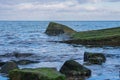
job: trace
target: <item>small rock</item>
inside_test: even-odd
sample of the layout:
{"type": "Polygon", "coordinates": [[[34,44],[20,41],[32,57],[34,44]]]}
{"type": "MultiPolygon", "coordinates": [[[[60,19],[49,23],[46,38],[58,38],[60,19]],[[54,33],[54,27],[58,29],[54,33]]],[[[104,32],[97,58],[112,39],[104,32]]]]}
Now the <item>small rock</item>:
{"type": "Polygon", "coordinates": [[[28,57],[34,55],[30,53],[22,53],[14,52],[13,54],[16,58],[23,57],[28,57]]]}
{"type": "Polygon", "coordinates": [[[4,65],[6,62],[1,62],[0,60],[0,67],[4,65]]]}
{"type": "Polygon", "coordinates": [[[17,61],[15,61],[17,64],[21,65],[25,65],[33,63],[38,63],[40,61],[36,61],[26,60],[21,60],[17,61]]]}
{"type": "Polygon", "coordinates": [[[92,64],[101,64],[105,62],[106,60],[106,58],[104,54],[100,53],[93,53],[85,52],[84,55],[84,61],[87,62],[91,63],[92,64]]]}
{"type": "Polygon", "coordinates": [[[14,69],[18,69],[18,67],[16,63],[11,61],[12,62],[6,62],[1,68],[1,73],[5,73],[8,74],[9,72],[10,71],[14,69]]]}
{"type": "Polygon", "coordinates": [[[15,52],[11,53],[7,53],[3,55],[0,55],[0,57],[14,57],[18,58],[23,57],[28,57],[34,55],[31,53],[24,53],[15,52]]]}

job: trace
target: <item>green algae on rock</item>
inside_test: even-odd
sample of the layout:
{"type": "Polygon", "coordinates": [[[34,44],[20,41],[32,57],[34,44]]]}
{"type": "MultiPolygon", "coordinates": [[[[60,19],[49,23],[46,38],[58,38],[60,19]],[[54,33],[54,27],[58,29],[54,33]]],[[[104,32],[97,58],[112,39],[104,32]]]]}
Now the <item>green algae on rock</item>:
{"type": "Polygon", "coordinates": [[[50,68],[38,68],[34,69],[17,69],[10,71],[9,75],[10,79],[11,80],[66,80],[65,76],[54,69],[50,68]]]}
{"type": "Polygon", "coordinates": [[[66,61],[63,65],[60,70],[60,72],[66,75],[67,77],[68,78],[72,78],[70,77],[77,79],[75,80],[80,80],[85,77],[90,77],[91,75],[91,70],[85,67],[77,62],[73,60],[70,60],[66,61]]]}
{"type": "Polygon", "coordinates": [[[81,32],[77,32],[75,33],[71,36],[72,38],[71,40],[61,41],[63,42],[71,44],[76,44],[91,45],[102,45],[100,46],[104,45],[115,46],[120,46],[120,27],[116,27],[116,28],[103,29],[99,30],[85,31],[81,32]]]}
{"type": "Polygon", "coordinates": [[[50,22],[46,31],[44,32],[48,35],[55,36],[57,35],[64,34],[70,35],[76,32],[76,31],[68,27],[68,26],[57,23],[53,22],[50,22]]]}
{"type": "Polygon", "coordinates": [[[85,52],[84,55],[84,61],[92,64],[100,64],[105,63],[106,59],[105,55],[101,53],[95,53],[85,52]]]}

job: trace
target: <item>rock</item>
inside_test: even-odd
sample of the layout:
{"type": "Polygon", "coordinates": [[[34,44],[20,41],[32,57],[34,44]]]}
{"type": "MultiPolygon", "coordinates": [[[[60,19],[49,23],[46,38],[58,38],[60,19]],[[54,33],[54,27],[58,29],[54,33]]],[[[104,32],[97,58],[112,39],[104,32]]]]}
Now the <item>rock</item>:
{"type": "Polygon", "coordinates": [[[91,63],[92,64],[101,64],[105,62],[106,60],[106,58],[104,54],[100,53],[93,53],[85,52],[84,55],[84,61],[87,62],[91,63]]]}
{"type": "Polygon", "coordinates": [[[18,67],[16,63],[11,61],[12,62],[6,62],[1,68],[1,73],[5,73],[8,74],[9,72],[10,71],[14,69],[18,69],[18,67]]]}
{"type": "Polygon", "coordinates": [[[54,69],[48,68],[38,68],[34,69],[19,69],[21,70],[17,69],[12,71],[11,70],[9,74],[10,80],[66,80],[65,76],[54,69]]]}
{"type": "Polygon", "coordinates": [[[17,61],[14,61],[18,64],[21,65],[25,65],[33,63],[39,63],[39,61],[35,61],[27,60],[21,60],[17,61]]]}
{"type": "Polygon", "coordinates": [[[14,57],[18,58],[23,57],[28,57],[34,55],[31,53],[25,53],[13,52],[14,53],[9,53],[2,55],[0,55],[0,57],[14,57]]]}
{"type": "Polygon", "coordinates": [[[73,39],[61,41],[61,43],[76,44],[88,45],[97,46],[120,46],[120,27],[116,27],[114,28],[103,29],[97,30],[92,30],[77,32],[73,34],[72,34],[71,38],[73,39]]]}
{"type": "Polygon", "coordinates": [[[22,53],[14,52],[13,54],[16,58],[23,57],[28,57],[34,55],[30,53],[22,53]]]}
{"type": "Polygon", "coordinates": [[[0,67],[4,65],[6,62],[1,62],[0,60],[0,67]]]}
{"type": "MultiPolygon", "coordinates": [[[[81,80],[81,78],[83,78],[83,77],[88,77],[91,76],[91,70],[85,67],[84,66],[73,60],[69,60],[65,62],[61,68],[60,71],[62,73],[65,74],[68,78],[71,78],[72,77],[72,78],[77,78],[77,79],[75,79],[75,80],[81,80]]],[[[73,80],[74,80],[74,79],[73,80]]]]}
{"type": "Polygon", "coordinates": [[[66,25],[58,24],[60,23],[50,22],[46,31],[44,32],[48,35],[55,36],[57,35],[64,34],[70,35],[76,32],[77,31],[75,31],[67,26],[66,25]]]}

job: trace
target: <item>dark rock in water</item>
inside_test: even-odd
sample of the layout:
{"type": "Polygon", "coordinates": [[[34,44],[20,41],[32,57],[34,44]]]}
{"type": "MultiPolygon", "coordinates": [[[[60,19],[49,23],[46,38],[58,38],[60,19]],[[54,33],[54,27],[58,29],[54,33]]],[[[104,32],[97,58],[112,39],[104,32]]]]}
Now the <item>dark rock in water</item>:
{"type": "Polygon", "coordinates": [[[18,69],[18,67],[16,63],[11,61],[12,62],[6,62],[6,64],[4,64],[1,68],[1,73],[4,73],[8,74],[9,72],[10,71],[14,69],[18,69]]]}
{"type": "Polygon", "coordinates": [[[23,57],[28,57],[34,55],[30,53],[22,53],[14,52],[13,54],[16,58],[23,57]]]}
{"type": "Polygon", "coordinates": [[[65,25],[60,24],[58,23],[50,22],[46,31],[44,32],[48,35],[55,36],[57,35],[64,34],[70,35],[76,32],[77,31],[75,31],[67,26],[65,25]]]}
{"type": "Polygon", "coordinates": [[[18,64],[21,65],[25,65],[33,63],[39,63],[39,61],[35,61],[27,60],[21,60],[17,61],[14,61],[18,64]]]}
{"type": "Polygon", "coordinates": [[[22,70],[17,69],[12,71],[11,70],[9,74],[10,80],[66,80],[65,76],[54,69],[48,68],[38,68],[34,69],[20,69],[22,70]]]}
{"type": "Polygon", "coordinates": [[[69,60],[65,62],[60,70],[61,73],[65,74],[68,78],[72,77],[73,78],[78,78],[74,80],[80,80],[84,77],[87,77],[91,76],[91,70],[85,67],[77,62],[73,60],[69,60]]]}
{"type": "Polygon", "coordinates": [[[2,55],[0,55],[0,57],[14,57],[18,58],[23,57],[28,57],[34,55],[31,53],[25,53],[13,52],[14,53],[9,53],[2,55]]]}
{"type": "Polygon", "coordinates": [[[100,53],[93,53],[85,52],[84,55],[84,61],[87,62],[91,63],[92,64],[101,64],[105,62],[106,60],[106,58],[104,54],[100,53]]]}
{"type": "Polygon", "coordinates": [[[0,60],[0,67],[4,65],[6,62],[1,62],[0,60]]]}

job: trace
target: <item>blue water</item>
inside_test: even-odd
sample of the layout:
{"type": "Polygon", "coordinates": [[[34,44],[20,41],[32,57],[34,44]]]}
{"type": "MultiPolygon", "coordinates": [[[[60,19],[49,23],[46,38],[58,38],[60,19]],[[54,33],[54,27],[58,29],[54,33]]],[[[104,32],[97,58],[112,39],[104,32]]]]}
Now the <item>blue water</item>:
{"type": "MultiPolygon", "coordinates": [[[[74,59],[80,63],[83,64],[83,55],[85,51],[94,52],[100,52],[106,54],[113,54],[115,55],[115,57],[108,57],[106,63],[101,66],[100,65],[96,65],[86,66],[92,70],[92,76],[87,80],[103,80],[107,79],[112,80],[118,80],[120,79],[119,75],[120,67],[120,57],[117,57],[116,56],[116,55],[120,56],[120,47],[112,47],[108,46],[98,47],[89,47],[81,45],[73,45],[62,43],[49,42],[49,41],[60,40],[64,40],[65,38],[60,36],[52,37],[53,36],[48,36],[44,33],[49,23],[49,21],[0,21],[0,55],[8,53],[16,52],[25,53],[32,53],[38,56],[36,57],[29,57],[25,59],[39,60],[40,62],[41,63],[27,65],[23,66],[19,65],[20,68],[28,68],[47,67],[55,67],[59,70],[60,68],[66,60],[70,59],[74,59]]],[[[69,26],[75,30],[78,31],[84,31],[102,29],[116,27],[120,26],[120,21],[56,21],[59,23],[69,26]]],[[[7,58],[1,58],[0,60],[4,61],[15,60],[19,60],[19,59],[11,57],[7,58]]],[[[6,78],[0,75],[0,80],[7,80],[6,78]]]]}

